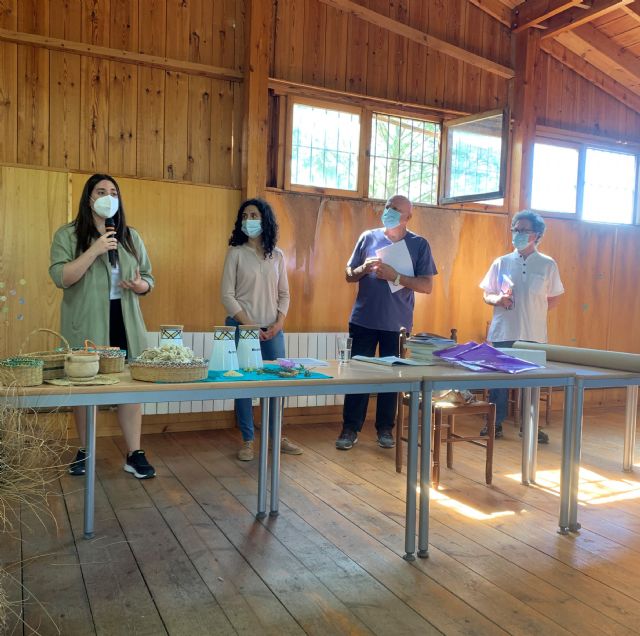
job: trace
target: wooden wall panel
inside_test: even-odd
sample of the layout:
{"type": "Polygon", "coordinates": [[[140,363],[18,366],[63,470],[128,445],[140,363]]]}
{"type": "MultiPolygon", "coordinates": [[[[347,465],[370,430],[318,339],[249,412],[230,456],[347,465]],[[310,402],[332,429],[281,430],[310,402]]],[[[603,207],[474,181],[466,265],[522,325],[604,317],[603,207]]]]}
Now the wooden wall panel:
{"type": "Polygon", "coordinates": [[[18,99],[17,118],[18,122],[17,137],[17,162],[29,165],[44,166],[48,165],[49,129],[49,51],[29,46],[19,46],[17,51],[18,61],[18,99]]]}
{"type": "Polygon", "coordinates": [[[82,107],[80,111],[80,168],[89,171],[97,171],[104,170],[108,166],[109,118],[108,112],[109,96],[109,61],[94,58],[81,57],[81,99],[82,107]]]}
{"type": "Polygon", "coordinates": [[[326,20],[327,6],[314,0],[305,0],[305,7],[303,37],[303,66],[302,79],[305,84],[320,85],[324,82],[325,46],[326,20]]]}
{"type": "Polygon", "coordinates": [[[18,17],[17,26],[18,30],[34,34],[43,35],[49,35],[49,0],[21,0],[17,3],[18,17]]]}
{"type": "Polygon", "coordinates": [[[346,90],[346,75],[347,57],[343,54],[347,47],[348,28],[349,20],[346,14],[331,7],[327,6],[326,10],[325,33],[325,41],[324,86],[331,89],[346,90]]]}
{"type": "Polygon", "coordinates": [[[108,110],[109,114],[108,127],[108,164],[110,173],[122,175],[135,175],[137,168],[137,126],[138,68],[134,65],[115,62],[109,62],[109,95],[108,110]]]}
{"type": "MultiPolygon", "coordinates": [[[[372,95],[380,95],[386,97],[388,93],[387,86],[387,79],[389,63],[389,30],[369,24],[369,44],[367,54],[367,67],[366,90],[367,94],[372,95]]],[[[377,13],[389,17],[390,3],[385,0],[369,0],[369,8],[377,13]]],[[[317,0],[311,0],[312,4],[317,0]]]]}
{"type": "Polygon", "coordinates": [[[304,74],[302,69],[305,15],[306,0],[279,0],[275,22],[274,61],[274,76],[283,77],[301,83],[304,74]]]}
{"type": "Polygon", "coordinates": [[[54,38],[66,39],[78,42],[82,40],[82,11],[77,9],[76,3],[71,0],[49,0],[49,35],[54,38]]]}
{"type": "Polygon", "coordinates": [[[50,51],[50,77],[49,122],[49,165],[56,168],[75,169],[80,165],[80,130],[77,124],[80,120],[81,102],[81,60],[80,56],[50,51]]]}
{"type": "Polygon", "coordinates": [[[190,3],[182,0],[167,0],[166,19],[167,19],[166,42],[166,56],[171,58],[180,59],[189,59],[190,49],[190,12],[191,8],[190,3]]]}
{"type": "MultiPolygon", "coordinates": [[[[234,160],[234,115],[234,87],[232,83],[219,80],[212,80],[211,92],[210,149],[210,175],[208,181],[213,184],[230,184],[236,182],[233,172],[234,160]]],[[[238,180],[236,185],[240,185],[238,180]]]]}
{"type": "MultiPolygon", "coordinates": [[[[32,330],[42,327],[57,329],[59,325],[59,299],[57,290],[48,275],[50,239],[54,231],[67,220],[67,174],[62,172],[8,167],[0,167],[0,237],[0,356],[18,353],[20,345],[32,330]]],[[[38,336],[29,342],[25,350],[42,350],[54,345],[53,341],[44,336],[38,336]]]]}
{"type": "MultiPolygon", "coordinates": [[[[404,97],[405,101],[415,103],[422,103],[425,99],[425,77],[427,73],[427,56],[430,51],[425,47],[410,40],[407,45],[408,49],[407,55],[410,62],[407,66],[406,93],[404,97]]],[[[411,25],[420,30],[425,30],[428,24],[428,20],[432,18],[437,22],[441,13],[435,12],[429,13],[428,5],[420,0],[409,0],[408,20],[411,25]]],[[[430,80],[426,83],[430,85],[430,80]]]]}
{"type": "MultiPolygon", "coordinates": [[[[218,9],[225,4],[220,1],[213,3],[209,0],[191,0],[190,12],[189,15],[190,21],[189,42],[190,48],[189,57],[190,61],[208,64],[211,64],[213,59],[214,37],[214,27],[220,29],[222,24],[214,24],[214,3],[216,9],[218,9]]],[[[216,18],[220,15],[217,13],[216,18]]]]}
{"type": "MultiPolygon", "coordinates": [[[[134,51],[138,50],[138,0],[111,0],[109,39],[109,46],[114,49],[123,50],[134,51]]],[[[142,19],[146,22],[144,15],[142,19]]]]}
{"type": "Polygon", "coordinates": [[[167,72],[165,78],[165,125],[164,148],[164,178],[175,180],[185,180],[188,170],[188,145],[187,141],[189,104],[189,77],[183,74],[174,72],[167,72]]]}
{"type": "Polygon", "coordinates": [[[138,36],[139,52],[152,55],[165,56],[166,44],[167,7],[166,0],[138,0],[139,14],[142,18],[138,23],[139,32],[138,36]]]}
{"type": "MultiPolygon", "coordinates": [[[[388,38],[388,60],[386,90],[388,99],[401,100],[406,93],[406,86],[407,70],[409,62],[408,51],[408,43],[406,39],[396,34],[389,33],[388,38]]],[[[389,3],[389,15],[391,19],[406,23],[408,19],[409,5],[409,0],[398,0],[394,3],[389,3]]]]}
{"type": "Polygon", "coordinates": [[[82,41],[88,43],[103,46],[109,46],[110,15],[111,5],[111,0],[81,0],[82,4],[82,41]]]}
{"type": "MultiPolygon", "coordinates": [[[[348,92],[364,93],[366,85],[368,43],[369,39],[369,24],[353,16],[349,16],[348,23],[348,49],[345,51],[347,60],[346,83],[346,88],[348,92]]],[[[362,0],[358,3],[364,6],[368,6],[368,0],[362,0]]]]}
{"type": "Polygon", "coordinates": [[[0,162],[17,163],[18,129],[18,45],[0,41],[0,162]]]}
{"type": "Polygon", "coordinates": [[[137,144],[136,156],[137,164],[136,175],[161,179],[164,174],[165,76],[165,72],[159,69],[140,67],[138,74],[137,144]]]}
{"type": "Polygon", "coordinates": [[[212,90],[212,80],[208,78],[189,77],[188,149],[188,157],[187,172],[184,180],[204,183],[209,182],[211,152],[212,120],[211,98],[212,90]]]}

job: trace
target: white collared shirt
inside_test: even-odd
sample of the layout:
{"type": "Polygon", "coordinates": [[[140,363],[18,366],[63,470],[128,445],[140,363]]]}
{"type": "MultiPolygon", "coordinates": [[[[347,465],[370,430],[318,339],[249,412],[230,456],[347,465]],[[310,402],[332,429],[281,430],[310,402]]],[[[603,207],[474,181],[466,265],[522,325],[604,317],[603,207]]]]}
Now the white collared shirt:
{"type": "Polygon", "coordinates": [[[119,264],[116,264],[116,266],[110,268],[111,273],[110,296],[110,300],[118,299],[122,299],[122,288],[120,287],[120,283],[122,279],[119,264]]]}
{"type": "Polygon", "coordinates": [[[525,259],[515,250],[511,253],[495,259],[479,286],[488,294],[498,294],[503,291],[504,275],[508,276],[513,283],[513,308],[508,310],[500,306],[495,306],[492,320],[487,339],[492,342],[523,340],[538,342],[547,342],[547,325],[548,297],[558,296],[564,292],[557,265],[553,258],[535,251],[525,259]]]}

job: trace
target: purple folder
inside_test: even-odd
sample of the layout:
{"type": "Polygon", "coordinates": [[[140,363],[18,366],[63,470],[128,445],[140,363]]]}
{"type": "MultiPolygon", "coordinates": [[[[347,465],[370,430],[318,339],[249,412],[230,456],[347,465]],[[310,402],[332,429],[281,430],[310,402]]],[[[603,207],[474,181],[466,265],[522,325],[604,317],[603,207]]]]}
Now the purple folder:
{"type": "Polygon", "coordinates": [[[434,355],[453,364],[467,368],[471,370],[482,372],[500,372],[513,374],[519,373],[533,369],[542,368],[540,365],[526,361],[499,351],[487,343],[480,344],[472,341],[434,352],[434,355]]]}

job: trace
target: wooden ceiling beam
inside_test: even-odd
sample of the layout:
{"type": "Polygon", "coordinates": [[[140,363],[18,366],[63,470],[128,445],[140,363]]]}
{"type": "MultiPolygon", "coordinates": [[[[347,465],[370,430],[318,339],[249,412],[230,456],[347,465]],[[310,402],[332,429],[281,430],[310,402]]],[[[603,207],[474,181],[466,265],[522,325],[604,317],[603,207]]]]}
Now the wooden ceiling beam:
{"type": "Polygon", "coordinates": [[[540,44],[542,50],[569,68],[582,77],[636,112],[640,113],[640,96],[609,77],[604,73],[556,41],[554,40],[546,40],[540,44]]]}
{"type": "Polygon", "coordinates": [[[467,0],[473,5],[477,7],[498,21],[510,28],[511,26],[511,10],[499,0],[467,0]]]}
{"type": "Polygon", "coordinates": [[[614,11],[618,10],[624,6],[629,4],[635,0],[593,0],[591,8],[587,9],[574,8],[555,16],[545,23],[545,30],[541,37],[544,40],[550,39],[561,33],[575,29],[595,19],[614,11]]]}
{"type": "Polygon", "coordinates": [[[610,38],[590,24],[586,24],[573,31],[573,33],[596,50],[601,55],[610,60],[611,65],[631,75],[636,81],[640,81],[640,59],[619,46],[610,38]]]}
{"type": "Polygon", "coordinates": [[[576,7],[583,8],[590,8],[592,3],[590,0],[530,0],[515,7],[512,12],[512,30],[517,33],[527,28],[537,26],[556,15],[576,7]]]}
{"type": "Polygon", "coordinates": [[[321,2],[336,9],[347,13],[376,26],[387,30],[396,34],[466,63],[470,64],[488,72],[507,79],[515,77],[513,69],[454,45],[434,37],[430,35],[349,0],[318,0],[321,2]]]}

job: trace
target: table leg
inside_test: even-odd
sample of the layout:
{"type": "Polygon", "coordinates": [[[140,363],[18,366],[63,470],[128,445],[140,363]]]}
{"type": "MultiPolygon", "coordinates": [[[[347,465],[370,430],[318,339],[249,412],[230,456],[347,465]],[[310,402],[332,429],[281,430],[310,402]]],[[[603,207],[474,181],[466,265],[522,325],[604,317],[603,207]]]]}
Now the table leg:
{"type": "Polygon", "coordinates": [[[569,512],[569,530],[576,533],[581,527],[577,520],[578,510],[579,476],[581,457],[581,449],[583,422],[584,384],[580,378],[576,379],[576,391],[574,407],[575,411],[573,420],[574,424],[572,432],[571,451],[572,449],[571,466],[571,472],[569,512]]]}
{"type": "Polygon", "coordinates": [[[559,534],[568,534],[569,530],[569,518],[571,491],[572,469],[572,447],[573,429],[575,425],[574,418],[574,405],[575,399],[573,386],[565,386],[564,409],[562,441],[562,449],[560,483],[560,497],[559,534]]]}
{"type": "Polygon", "coordinates": [[[260,398],[261,412],[261,428],[259,458],[258,485],[257,519],[262,519],[266,517],[266,487],[268,454],[269,426],[269,398],[260,398]]]}
{"type": "Polygon", "coordinates": [[[96,442],[96,420],[97,406],[86,406],[86,427],[85,431],[86,439],[85,482],[84,505],[84,539],[92,539],[94,535],[94,515],[95,493],[95,464],[96,442]]]}
{"type": "Polygon", "coordinates": [[[271,495],[270,516],[277,516],[279,512],[279,482],[280,460],[281,441],[282,419],[282,398],[270,398],[270,407],[273,411],[274,430],[271,438],[272,448],[271,481],[271,495]]]}
{"type": "Polygon", "coordinates": [[[431,407],[432,399],[432,384],[427,382],[423,391],[421,429],[420,479],[420,498],[418,544],[418,556],[424,558],[428,557],[429,513],[429,494],[431,474],[431,427],[432,411],[431,407]]]}
{"type": "Polygon", "coordinates": [[[407,478],[405,528],[405,554],[403,558],[406,560],[415,560],[416,508],[417,467],[418,445],[418,426],[419,394],[411,391],[410,396],[407,453],[407,478]]]}
{"type": "Polygon", "coordinates": [[[531,415],[532,419],[531,434],[530,459],[529,472],[529,479],[530,483],[535,483],[536,479],[537,465],[537,456],[539,421],[540,387],[534,387],[531,391],[531,415]]]}
{"type": "Polygon", "coordinates": [[[529,485],[530,481],[531,451],[531,437],[532,433],[531,410],[531,388],[524,388],[522,391],[522,418],[521,422],[522,426],[522,455],[521,478],[522,484],[529,485]]]}
{"type": "Polygon", "coordinates": [[[638,385],[632,385],[627,387],[627,395],[625,419],[624,451],[623,454],[623,470],[629,472],[633,470],[636,433],[637,407],[638,405],[638,385]]]}

